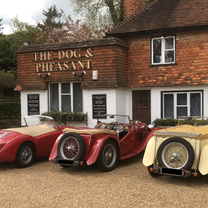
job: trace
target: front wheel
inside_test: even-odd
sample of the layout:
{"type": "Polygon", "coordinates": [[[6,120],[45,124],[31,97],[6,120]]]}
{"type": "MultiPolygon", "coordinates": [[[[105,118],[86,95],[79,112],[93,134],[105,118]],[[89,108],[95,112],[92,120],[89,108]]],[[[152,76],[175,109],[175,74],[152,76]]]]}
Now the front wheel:
{"type": "Polygon", "coordinates": [[[118,146],[116,142],[112,140],[107,140],[103,146],[98,159],[98,164],[101,170],[105,172],[112,171],[115,167],[118,161],[118,146]]]}
{"type": "Polygon", "coordinates": [[[24,168],[30,166],[33,162],[35,158],[35,148],[33,144],[29,142],[24,142],[26,143],[21,144],[17,151],[17,152],[15,160],[15,165],[20,168],[24,168]]]}
{"type": "Polygon", "coordinates": [[[182,138],[177,137],[173,137],[164,141],[160,146],[158,150],[157,157],[159,165],[167,168],[178,169],[189,169],[192,167],[194,160],[194,152],[193,148],[190,143],[182,138]]]}

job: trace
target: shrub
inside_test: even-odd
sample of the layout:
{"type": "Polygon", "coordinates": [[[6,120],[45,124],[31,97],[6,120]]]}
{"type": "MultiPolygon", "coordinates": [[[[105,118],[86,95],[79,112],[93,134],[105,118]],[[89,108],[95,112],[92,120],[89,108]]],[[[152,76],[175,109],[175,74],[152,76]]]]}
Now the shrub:
{"type": "MultiPolygon", "coordinates": [[[[153,123],[156,126],[174,126],[178,125],[178,119],[169,118],[167,119],[158,119],[158,118],[154,120],[153,123]]],[[[185,125],[183,124],[194,125],[208,125],[208,120],[203,119],[199,120],[195,119],[182,119],[180,120],[179,121],[179,125],[185,125]]]]}
{"type": "Polygon", "coordinates": [[[21,106],[20,102],[16,102],[4,101],[5,102],[0,102],[0,119],[9,119],[20,118],[21,114],[21,106]]]}
{"type": "Polygon", "coordinates": [[[85,114],[81,112],[67,112],[53,111],[50,111],[42,113],[42,115],[49,116],[53,118],[59,125],[63,123],[64,124],[66,125],[67,120],[68,122],[81,121],[87,124],[87,114],[85,114]]]}

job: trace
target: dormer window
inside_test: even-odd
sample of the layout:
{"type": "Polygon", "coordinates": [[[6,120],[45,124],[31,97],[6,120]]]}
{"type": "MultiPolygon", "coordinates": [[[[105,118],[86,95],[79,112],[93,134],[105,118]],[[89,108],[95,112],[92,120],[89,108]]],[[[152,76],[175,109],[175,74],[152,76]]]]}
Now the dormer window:
{"type": "Polygon", "coordinates": [[[152,53],[151,58],[151,63],[152,65],[169,64],[174,64],[175,62],[175,37],[173,36],[164,37],[162,36],[163,37],[153,38],[152,37],[151,44],[152,53]]]}

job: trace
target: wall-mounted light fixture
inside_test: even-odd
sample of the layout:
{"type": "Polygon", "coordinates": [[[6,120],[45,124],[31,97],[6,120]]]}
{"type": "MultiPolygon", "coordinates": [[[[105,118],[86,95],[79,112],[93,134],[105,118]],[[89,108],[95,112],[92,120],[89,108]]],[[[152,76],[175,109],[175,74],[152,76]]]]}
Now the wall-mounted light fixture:
{"type": "Polygon", "coordinates": [[[74,72],[73,73],[74,76],[79,76],[80,78],[87,72],[84,71],[80,74],[78,74],[74,72]]]}
{"type": "Polygon", "coordinates": [[[50,76],[50,74],[49,72],[46,76],[42,76],[39,72],[38,75],[39,76],[42,78],[47,79],[48,76],[50,76]]]}
{"type": "Polygon", "coordinates": [[[76,76],[80,77],[80,82],[82,80],[82,76],[87,73],[84,71],[80,74],[78,74],[74,72],[72,73],[75,77],[76,76]]]}
{"type": "Polygon", "coordinates": [[[94,70],[92,73],[92,78],[94,81],[98,80],[98,70],[94,70]]]}

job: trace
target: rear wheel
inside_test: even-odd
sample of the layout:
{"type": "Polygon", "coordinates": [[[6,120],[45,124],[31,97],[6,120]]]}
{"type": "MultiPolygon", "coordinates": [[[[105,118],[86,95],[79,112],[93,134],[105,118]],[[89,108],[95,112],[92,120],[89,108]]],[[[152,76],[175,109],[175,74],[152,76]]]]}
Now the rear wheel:
{"type": "Polygon", "coordinates": [[[17,152],[15,160],[15,162],[14,162],[16,166],[20,168],[24,168],[30,166],[33,162],[35,158],[35,148],[33,144],[29,142],[24,142],[26,143],[22,143],[18,149],[17,152]]]}
{"type": "Polygon", "coordinates": [[[58,144],[57,150],[58,156],[58,157],[63,159],[76,161],[80,159],[84,156],[85,150],[85,144],[84,140],[79,134],[75,133],[66,133],[60,140],[58,144]]]}
{"type": "Polygon", "coordinates": [[[112,171],[115,167],[118,161],[118,146],[116,142],[112,140],[107,140],[103,146],[98,159],[98,164],[101,170],[105,172],[112,171]]]}
{"type": "Polygon", "coordinates": [[[194,152],[193,148],[189,142],[181,138],[177,137],[173,137],[164,141],[160,146],[158,150],[157,157],[159,165],[167,168],[180,169],[189,169],[192,167],[194,160],[194,152]]]}

